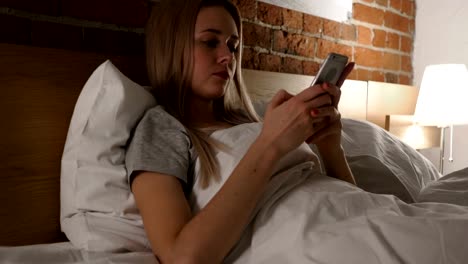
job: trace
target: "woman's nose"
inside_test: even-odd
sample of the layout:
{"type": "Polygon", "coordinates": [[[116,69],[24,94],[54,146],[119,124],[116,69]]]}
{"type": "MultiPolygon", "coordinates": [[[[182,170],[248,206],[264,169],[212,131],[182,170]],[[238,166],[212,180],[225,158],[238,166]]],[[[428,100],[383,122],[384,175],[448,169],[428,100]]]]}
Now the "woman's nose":
{"type": "Polygon", "coordinates": [[[222,45],[220,48],[218,59],[218,63],[224,64],[226,65],[232,62],[234,58],[234,54],[228,46],[229,45],[222,45]]]}

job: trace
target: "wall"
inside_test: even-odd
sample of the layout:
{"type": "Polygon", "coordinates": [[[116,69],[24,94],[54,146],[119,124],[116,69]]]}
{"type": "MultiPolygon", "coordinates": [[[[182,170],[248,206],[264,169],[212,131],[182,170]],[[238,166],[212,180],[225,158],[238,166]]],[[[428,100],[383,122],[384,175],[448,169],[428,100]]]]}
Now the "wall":
{"type": "MultiPolygon", "coordinates": [[[[415,20],[414,19],[414,0],[357,0],[353,5],[353,18],[347,23],[341,23],[282,8],[254,0],[233,0],[239,7],[244,18],[245,53],[243,63],[246,68],[263,70],[315,75],[320,63],[330,51],[341,52],[347,55],[357,63],[356,70],[351,74],[351,79],[382,81],[395,83],[408,84],[412,83],[412,65],[411,61],[415,20]]],[[[146,0],[121,1],[103,0],[96,1],[92,0],[0,0],[0,42],[69,49],[95,51],[93,52],[125,55],[144,56],[144,36],[143,27],[148,16],[151,4],[146,0]]]]}
{"type": "MultiPolygon", "coordinates": [[[[415,48],[414,51],[414,72],[415,74],[414,85],[419,86],[425,67],[430,64],[453,63],[464,63],[468,66],[468,33],[467,29],[468,21],[468,2],[465,0],[444,0],[442,5],[440,0],[417,0],[415,48]]],[[[446,160],[444,163],[444,174],[463,168],[468,166],[468,132],[468,126],[456,126],[454,130],[454,162],[451,163],[446,160]]],[[[439,149],[435,150],[427,150],[422,153],[431,157],[434,164],[439,165],[439,149]]],[[[449,157],[448,149],[449,143],[448,139],[450,135],[447,133],[445,157],[449,157]]]]}
{"type": "Polygon", "coordinates": [[[414,29],[414,1],[408,0],[357,0],[353,5],[353,18],[347,23],[340,23],[291,10],[252,0],[236,0],[245,18],[244,26],[245,44],[245,67],[255,69],[315,75],[320,63],[330,51],[334,51],[344,53],[357,63],[356,68],[351,77],[352,79],[382,81],[395,83],[408,84],[412,83],[412,67],[411,63],[414,29]]]}
{"type": "Polygon", "coordinates": [[[105,0],[43,0],[39,1],[33,0],[0,0],[0,42],[78,50],[84,50],[102,53],[129,55],[143,55],[144,36],[142,28],[148,16],[148,5],[146,0],[119,1],[105,0]]]}

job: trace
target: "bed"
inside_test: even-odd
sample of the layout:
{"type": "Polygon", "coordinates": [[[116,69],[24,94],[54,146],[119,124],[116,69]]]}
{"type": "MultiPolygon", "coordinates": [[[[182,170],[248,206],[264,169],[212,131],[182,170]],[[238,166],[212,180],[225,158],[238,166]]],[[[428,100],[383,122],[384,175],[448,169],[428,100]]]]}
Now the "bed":
{"type": "MultiPolygon", "coordinates": [[[[4,201],[0,216],[0,263],[37,263],[38,258],[45,263],[158,263],[150,251],[127,186],[120,180],[115,182],[112,175],[122,176],[125,169],[121,156],[135,123],[144,111],[157,104],[149,98],[145,87],[147,83],[143,60],[139,57],[108,56],[100,54],[7,44],[0,44],[1,117],[5,124],[0,131],[1,147],[0,199],[4,201]],[[99,160],[105,164],[108,177],[100,180],[89,174],[81,193],[76,178],[82,172],[70,173],[76,148],[96,150],[82,159],[88,162],[96,157],[104,157],[116,145],[120,154],[99,160]],[[82,127],[101,128],[99,134],[89,134],[88,142],[76,134],[82,127]],[[87,99],[100,93],[94,89],[99,84],[106,84],[98,103],[91,107],[87,99]],[[101,116],[123,112],[132,114],[101,122],[101,116]],[[123,128],[124,134],[107,128],[112,125],[123,128]],[[85,109],[95,120],[82,120],[85,109]],[[139,102],[137,107],[126,100],[129,96],[139,102]],[[108,110],[118,101],[118,112],[108,110]],[[106,197],[107,192],[124,195],[106,197]],[[77,228],[87,222],[88,230],[77,228]],[[71,215],[81,215],[78,219],[67,219],[71,215]]],[[[417,87],[362,81],[346,81],[339,110],[343,113],[343,146],[358,183],[359,189],[324,177],[308,177],[295,173],[272,182],[243,237],[226,259],[228,263],[461,263],[468,258],[468,247],[464,243],[468,234],[468,169],[463,169],[440,178],[436,168],[416,151],[383,129],[386,114],[412,114],[417,96],[417,87]],[[306,192],[314,199],[305,201],[306,192]],[[306,216],[314,215],[314,222],[306,216]],[[286,234],[294,234],[288,241],[286,234]]],[[[309,84],[312,76],[244,70],[244,77],[258,111],[262,112],[268,99],[281,87],[294,94],[309,84]]],[[[200,192],[199,197],[211,195],[200,192]]],[[[82,162],[84,168],[90,163],[82,162]]]]}

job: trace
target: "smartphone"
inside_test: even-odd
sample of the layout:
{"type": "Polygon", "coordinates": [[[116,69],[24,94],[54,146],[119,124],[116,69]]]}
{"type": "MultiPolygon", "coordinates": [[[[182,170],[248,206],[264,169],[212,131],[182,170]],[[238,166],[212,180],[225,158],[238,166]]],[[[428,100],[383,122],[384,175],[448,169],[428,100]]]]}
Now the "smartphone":
{"type": "Polygon", "coordinates": [[[325,82],[331,84],[336,85],[346,66],[348,61],[348,57],[344,55],[335,53],[329,53],[327,57],[321,66],[317,74],[313,80],[310,86],[312,86],[316,84],[320,84],[325,82]]]}

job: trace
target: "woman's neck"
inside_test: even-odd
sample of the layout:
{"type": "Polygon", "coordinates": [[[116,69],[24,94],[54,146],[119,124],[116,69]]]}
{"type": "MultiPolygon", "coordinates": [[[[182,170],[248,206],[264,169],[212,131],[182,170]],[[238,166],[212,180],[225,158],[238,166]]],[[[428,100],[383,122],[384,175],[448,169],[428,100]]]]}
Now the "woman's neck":
{"type": "Polygon", "coordinates": [[[213,101],[195,100],[191,100],[188,109],[188,119],[191,125],[192,126],[198,128],[212,128],[217,129],[229,127],[232,125],[227,122],[222,120],[217,119],[214,113],[213,105],[213,101]]]}

